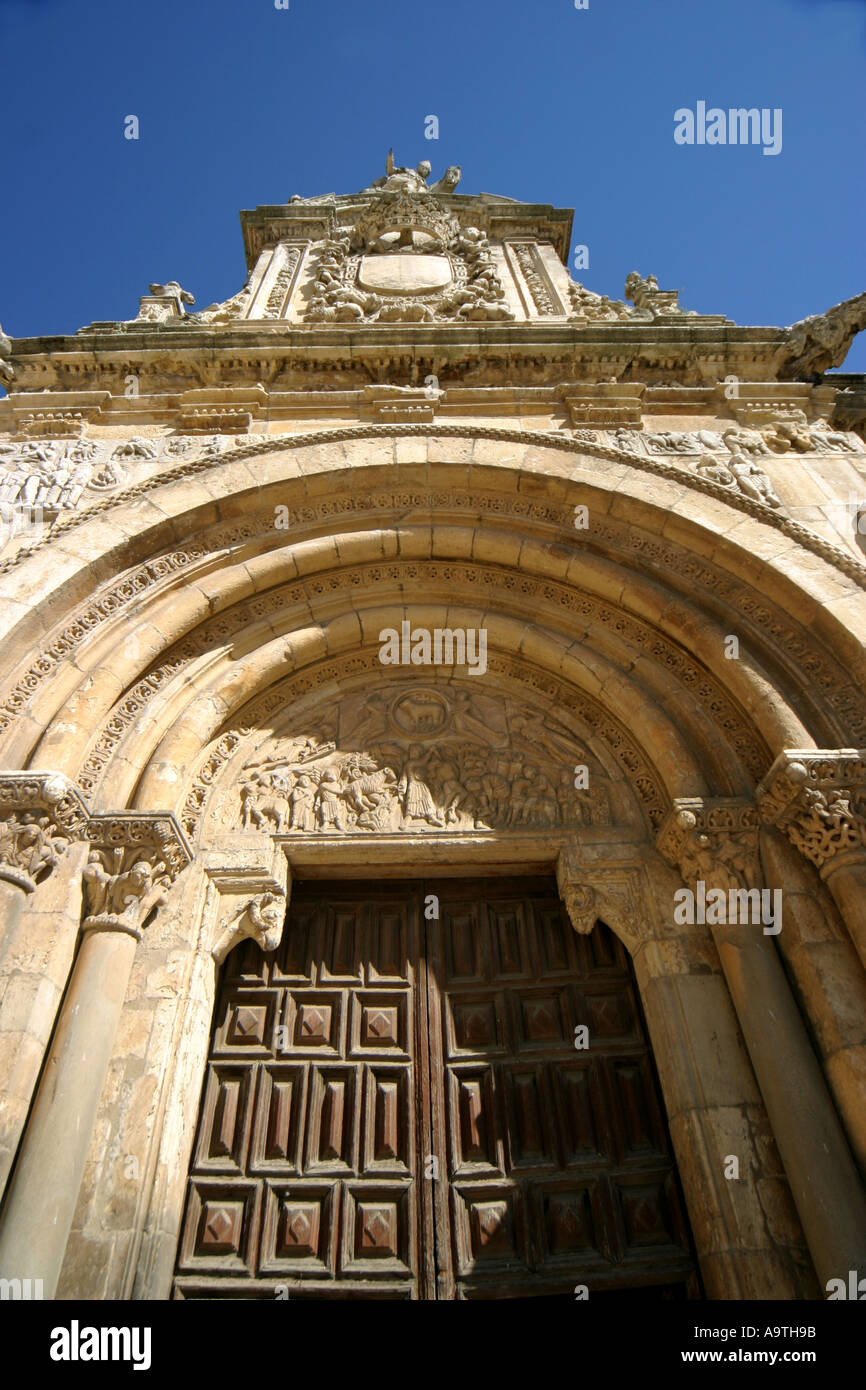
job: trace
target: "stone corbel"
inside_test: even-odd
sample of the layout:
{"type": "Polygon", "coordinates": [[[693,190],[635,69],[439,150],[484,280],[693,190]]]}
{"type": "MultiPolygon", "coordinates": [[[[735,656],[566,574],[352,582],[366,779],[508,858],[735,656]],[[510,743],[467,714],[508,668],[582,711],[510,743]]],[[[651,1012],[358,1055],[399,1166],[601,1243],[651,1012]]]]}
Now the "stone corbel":
{"type": "Polygon", "coordinates": [[[77,790],[61,773],[10,771],[0,773],[0,880],[13,884],[28,894],[35,891],[37,884],[48,877],[71,841],[84,838],[88,812],[77,790]]]}
{"type": "Polygon", "coordinates": [[[281,943],[287,907],[285,892],[267,891],[250,899],[231,916],[221,932],[211,952],[216,964],[220,966],[229,953],[244,939],[250,938],[256,941],[264,952],[273,952],[281,943]]]}
{"type": "Polygon", "coordinates": [[[707,887],[722,890],[759,888],[762,883],[758,842],[759,823],[757,809],[753,802],[738,798],[676,798],[658,833],[657,846],[664,859],[678,868],[685,883],[692,889],[698,881],[703,881],[707,887]]]}
{"type": "Polygon", "coordinates": [[[191,862],[192,853],[174,816],[169,813],[141,813],[130,812],[92,818],[86,829],[86,836],[91,845],[88,863],[83,871],[83,932],[106,931],[125,932],[140,941],[143,927],[153,909],[166,901],[167,890],[181,871],[191,862]]]}
{"type": "Polygon", "coordinates": [[[599,919],[609,925],[630,951],[634,951],[639,943],[641,932],[642,899],[638,879],[640,870],[633,864],[606,864],[581,857],[572,846],[565,846],[560,852],[557,863],[557,881],[560,894],[573,927],[579,934],[589,935],[599,919]]]}
{"type": "Polygon", "coordinates": [[[275,951],[281,941],[291,889],[292,878],[288,858],[270,837],[258,834],[228,837],[230,844],[213,852],[212,861],[204,866],[208,881],[203,946],[219,967],[236,945],[248,938],[257,941],[263,951],[275,951]]]}
{"type": "Polygon", "coordinates": [[[866,859],[866,749],[811,750],[786,750],[778,756],[757,791],[761,819],[765,824],[777,826],[825,879],[851,859],[863,864],[866,859]]]}

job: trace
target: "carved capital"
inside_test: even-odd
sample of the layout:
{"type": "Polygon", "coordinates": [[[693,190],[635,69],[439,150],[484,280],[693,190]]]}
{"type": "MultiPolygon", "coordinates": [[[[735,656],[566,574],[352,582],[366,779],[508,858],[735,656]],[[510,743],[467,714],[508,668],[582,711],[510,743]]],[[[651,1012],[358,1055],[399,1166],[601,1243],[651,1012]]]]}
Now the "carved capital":
{"type": "Polygon", "coordinates": [[[177,823],[171,813],[118,813],[113,815],[95,817],[87,824],[86,835],[92,846],[88,863],[83,872],[84,915],[82,931],[121,931],[140,939],[142,927],[153,909],[166,901],[166,890],[193,856],[177,823]]]}
{"type": "Polygon", "coordinates": [[[72,838],[82,838],[87,819],[87,810],[77,791],[63,775],[52,772],[1,772],[0,777],[0,878],[32,893],[40,881],[48,877],[72,838]]]}
{"type": "Polygon", "coordinates": [[[685,883],[691,887],[701,880],[707,887],[727,891],[732,889],[760,887],[761,875],[758,847],[758,815],[756,806],[751,801],[735,798],[706,799],[702,798],[677,798],[659,830],[656,844],[663,857],[678,868],[685,883]]]}
{"type": "Polygon", "coordinates": [[[790,841],[825,877],[854,857],[861,861],[866,851],[866,749],[812,750],[785,750],[775,761],[756,792],[761,820],[780,829],[790,841]]]}

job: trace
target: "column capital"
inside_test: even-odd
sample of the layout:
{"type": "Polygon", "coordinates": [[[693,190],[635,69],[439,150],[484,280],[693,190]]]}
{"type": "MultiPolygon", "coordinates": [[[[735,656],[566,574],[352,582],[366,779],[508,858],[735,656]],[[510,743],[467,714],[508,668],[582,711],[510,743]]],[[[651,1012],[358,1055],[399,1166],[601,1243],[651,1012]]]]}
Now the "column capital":
{"type": "Polygon", "coordinates": [[[191,862],[192,853],[177,821],[171,813],[120,812],[91,818],[86,827],[86,838],[91,844],[89,859],[82,875],[84,901],[82,931],[120,931],[140,939],[142,927],[152,909],[166,902],[166,891],[177,876],[191,862]]]}
{"type": "Polygon", "coordinates": [[[759,887],[761,879],[758,839],[759,821],[756,803],[744,798],[693,798],[675,798],[657,834],[657,848],[664,858],[679,869],[685,883],[690,886],[702,880],[708,887],[724,890],[759,887]]]}
{"type": "Polygon", "coordinates": [[[63,774],[51,771],[1,771],[0,776],[0,878],[30,893],[51,873],[71,840],[83,838],[88,812],[79,792],[63,774]]]}
{"type": "Polygon", "coordinates": [[[821,871],[823,877],[853,860],[863,863],[866,847],[866,749],[791,749],[778,755],[756,792],[761,821],[784,832],[794,846],[821,871]]]}

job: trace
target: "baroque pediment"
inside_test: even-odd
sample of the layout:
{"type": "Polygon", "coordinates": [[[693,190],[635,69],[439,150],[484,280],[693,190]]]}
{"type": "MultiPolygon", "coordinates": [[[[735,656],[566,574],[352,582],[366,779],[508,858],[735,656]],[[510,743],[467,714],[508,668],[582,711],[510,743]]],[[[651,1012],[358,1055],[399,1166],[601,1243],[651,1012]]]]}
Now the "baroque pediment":
{"type": "Polygon", "coordinates": [[[550,830],[565,826],[611,825],[610,783],[601,765],[562,722],[497,696],[473,693],[460,687],[400,683],[391,689],[347,695],[338,706],[269,737],[246,762],[237,784],[235,812],[244,829],[293,835],[550,830]]]}

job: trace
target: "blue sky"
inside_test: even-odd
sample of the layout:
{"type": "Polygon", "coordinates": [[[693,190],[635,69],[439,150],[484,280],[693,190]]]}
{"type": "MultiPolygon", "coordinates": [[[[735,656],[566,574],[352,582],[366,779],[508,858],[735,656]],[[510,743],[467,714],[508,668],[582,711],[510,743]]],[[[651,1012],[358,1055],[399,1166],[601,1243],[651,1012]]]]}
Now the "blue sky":
{"type": "MultiPolygon", "coordinates": [[[[589,268],[575,273],[589,288],[619,298],[629,270],[656,274],[662,288],[680,288],[683,306],[753,324],[787,324],[866,289],[866,4],[861,0],[595,0],[579,12],[571,0],[453,0],[410,4],[387,0],[290,0],[289,10],[277,10],[272,0],[0,0],[0,89],[4,97],[0,233],[0,322],[14,336],[71,332],[90,321],[132,317],[149,281],[179,279],[203,307],[236,291],[246,277],[237,210],[301,195],[357,191],[381,173],[390,144],[400,165],[430,158],[435,179],[451,162],[463,165],[462,193],[485,191],[576,209],[573,242],[589,246],[589,268]],[[678,146],[672,138],[676,108],[707,106],[782,108],[783,150],[769,157],[757,146],[678,146]],[[123,139],[124,116],[139,116],[140,140],[123,139]],[[424,140],[425,116],[438,115],[440,139],[424,140]]],[[[845,370],[866,371],[866,332],[850,351],[845,370]]]]}

